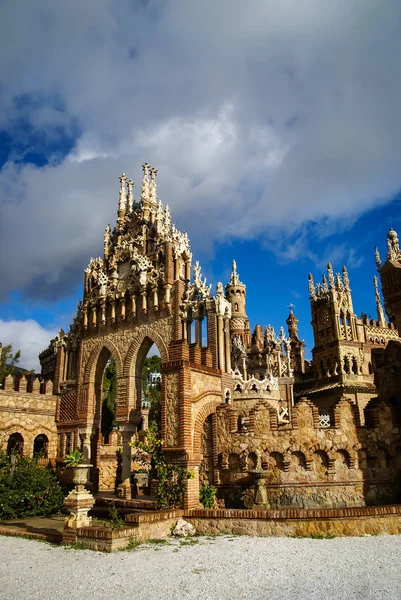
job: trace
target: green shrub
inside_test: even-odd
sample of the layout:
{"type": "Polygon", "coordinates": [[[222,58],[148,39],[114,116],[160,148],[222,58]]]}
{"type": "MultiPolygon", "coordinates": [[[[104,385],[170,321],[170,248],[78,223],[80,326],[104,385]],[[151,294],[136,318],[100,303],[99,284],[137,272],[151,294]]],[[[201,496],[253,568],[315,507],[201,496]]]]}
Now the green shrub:
{"type": "Polygon", "coordinates": [[[60,512],[63,507],[64,495],[55,475],[50,469],[41,467],[36,460],[15,455],[15,463],[12,467],[10,456],[0,450],[0,520],[40,515],[47,516],[60,512]]]}
{"type": "Polygon", "coordinates": [[[214,499],[216,495],[217,489],[212,486],[209,485],[205,485],[200,488],[200,501],[204,508],[212,508],[213,506],[214,499]]]}

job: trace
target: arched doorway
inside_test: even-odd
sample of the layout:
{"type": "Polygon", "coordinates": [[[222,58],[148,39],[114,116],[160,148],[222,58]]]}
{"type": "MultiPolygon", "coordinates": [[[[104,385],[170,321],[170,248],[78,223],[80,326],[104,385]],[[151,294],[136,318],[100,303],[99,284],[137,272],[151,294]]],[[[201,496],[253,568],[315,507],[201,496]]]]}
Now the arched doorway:
{"type": "Polygon", "coordinates": [[[40,459],[48,459],[48,446],[49,440],[45,434],[41,434],[35,437],[33,448],[33,457],[40,459]]]}
{"type": "Polygon", "coordinates": [[[24,444],[24,439],[22,435],[20,433],[16,432],[11,435],[10,436],[8,440],[7,449],[7,454],[10,455],[14,454],[18,454],[22,456],[23,452],[24,444]]]}
{"type": "Polygon", "coordinates": [[[98,357],[95,370],[94,391],[94,402],[92,418],[92,425],[90,441],[90,456],[86,448],[87,458],[93,466],[91,470],[91,481],[95,491],[99,488],[100,461],[101,453],[100,449],[102,444],[109,443],[110,435],[116,426],[116,398],[118,373],[115,359],[111,351],[107,347],[103,347],[98,357]]]}
{"type": "Polygon", "coordinates": [[[135,366],[135,387],[136,409],[141,418],[138,424],[138,430],[145,430],[150,426],[154,427],[157,431],[161,432],[162,392],[162,374],[160,352],[156,344],[149,337],[145,337],[141,345],[137,354],[135,366]]]}

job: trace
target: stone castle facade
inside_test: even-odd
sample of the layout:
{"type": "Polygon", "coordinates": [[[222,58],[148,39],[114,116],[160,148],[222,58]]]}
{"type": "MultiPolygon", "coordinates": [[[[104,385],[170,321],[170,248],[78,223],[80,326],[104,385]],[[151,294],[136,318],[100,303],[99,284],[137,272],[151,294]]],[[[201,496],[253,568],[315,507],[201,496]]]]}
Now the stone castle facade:
{"type": "Polygon", "coordinates": [[[288,332],[258,325],[251,331],[246,310],[246,291],[234,260],[229,283],[218,283],[214,292],[203,277],[198,261],[193,264],[188,236],[173,225],[169,209],[157,197],[156,169],[145,163],[139,203],[133,197],[134,182],[121,175],[116,226],[105,230],[103,256],[91,259],[85,273],[83,299],[68,333],[61,330],[40,357],[42,376],[7,377],[0,392],[0,428],[2,445],[31,454],[41,446],[41,456],[60,463],[67,452],[79,447],[91,465],[93,488],[112,491],[116,484],[116,449],[122,447],[120,495],[131,498],[132,441],[143,426],[145,409],[142,405],[142,364],[153,343],[158,347],[162,365],[161,431],[167,459],[196,473],[188,482],[184,507],[199,506],[199,485],[210,484],[218,487],[218,495],[227,507],[341,507],[394,502],[399,498],[401,402],[401,345],[397,327],[401,327],[401,254],[397,235],[392,229],[388,236],[388,253],[384,264],[375,252],[389,322],[387,323],[375,277],[377,320],[355,316],[347,270],[335,275],[330,263],[322,282],[315,285],[311,274],[309,280],[314,346],[311,362],[305,360],[303,343],[298,334],[298,321],[291,308],[287,321],[288,332]],[[118,428],[106,441],[101,434],[101,412],[104,368],[110,359],[115,361],[117,376],[116,417],[118,428]]]}

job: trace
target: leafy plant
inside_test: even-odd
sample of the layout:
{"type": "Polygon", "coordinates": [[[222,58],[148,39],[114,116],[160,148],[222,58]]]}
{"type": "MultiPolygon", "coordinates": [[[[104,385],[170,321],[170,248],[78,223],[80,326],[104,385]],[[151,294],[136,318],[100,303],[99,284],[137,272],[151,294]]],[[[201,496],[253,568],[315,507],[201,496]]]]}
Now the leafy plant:
{"type": "Polygon", "coordinates": [[[166,462],[163,450],[164,441],[160,437],[157,424],[153,423],[146,433],[146,442],[134,442],[132,445],[142,451],[142,457],[140,453],[134,459],[144,464],[148,464],[148,455],[151,455],[151,477],[157,480],[156,499],[157,506],[160,508],[172,508],[182,506],[184,494],[186,489],[188,474],[188,470],[166,462]]]}
{"type": "Polygon", "coordinates": [[[11,458],[4,451],[0,451],[0,519],[8,519],[39,515],[47,516],[61,512],[63,508],[64,494],[53,471],[46,467],[41,467],[36,460],[16,454],[13,458],[13,465],[11,465],[11,458]]]}
{"type": "Polygon", "coordinates": [[[200,488],[200,501],[204,508],[211,508],[213,507],[214,499],[216,495],[217,490],[213,486],[207,485],[205,485],[200,488]]]}
{"type": "Polygon", "coordinates": [[[108,511],[110,519],[110,527],[113,528],[124,527],[125,525],[125,521],[120,515],[116,506],[114,502],[110,502],[109,505],[108,511]]]}
{"type": "Polygon", "coordinates": [[[77,449],[75,449],[75,450],[67,454],[66,455],[64,462],[65,466],[70,468],[78,466],[82,463],[84,462],[85,458],[82,452],[81,452],[77,449]]]}

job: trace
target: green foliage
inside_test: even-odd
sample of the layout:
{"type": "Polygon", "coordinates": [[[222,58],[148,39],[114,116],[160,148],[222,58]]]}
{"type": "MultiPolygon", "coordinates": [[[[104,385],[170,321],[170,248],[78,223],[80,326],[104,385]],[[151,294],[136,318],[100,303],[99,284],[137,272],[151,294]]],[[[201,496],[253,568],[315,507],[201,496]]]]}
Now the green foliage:
{"type": "Polygon", "coordinates": [[[115,363],[114,361],[110,361],[105,368],[103,379],[103,389],[105,396],[102,405],[101,432],[103,436],[108,436],[116,424],[115,420],[116,412],[116,397],[117,375],[115,363]]]}
{"type": "Polygon", "coordinates": [[[204,508],[212,508],[213,506],[214,499],[216,495],[217,490],[213,486],[207,485],[205,485],[200,488],[200,501],[204,508]]]}
{"type": "Polygon", "coordinates": [[[70,468],[75,467],[83,463],[84,459],[84,455],[77,449],[75,449],[75,450],[67,454],[66,455],[64,462],[65,466],[70,468]]]}
{"type": "Polygon", "coordinates": [[[13,466],[10,458],[4,451],[0,451],[0,520],[40,515],[47,516],[61,512],[63,507],[64,495],[55,475],[50,469],[39,466],[36,460],[17,455],[13,455],[13,466]]]}
{"type": "Polygon", "coordinates": [[[13,355],[12,344],[11,344],[0,347],[0,383],[2,383],[5,378],[8,374],[12,373],[15,365],[19,362],[20,356],[20,349],[13,355]]]}
{"type": "Polygon", "coordinates": [[[116,506],[114,502],[110,502],[109,505],[108,511],[110,520],[110,527],[113,528],[125,527],[125,521],[120,515],[116,506]]]}
{"type": "MultiPolygon", "coordinates": [[[[168,508],[181,507],[187,483],[188,473],[186,469],[166,462],[163,451],[163,442],[156,424],[153,424],[146,432],[147,437],[146,442],[134,442],[134,447],[139,448],[143,452],[151,456],[151,477],[155,478],[158,482],[156,492],[156,503],[159,508],[168,508]]],[[[135,460],[141,460],[139,456],[135,460]]],[[[142,461],[146,464],[146,458],[142,461]]]]}

